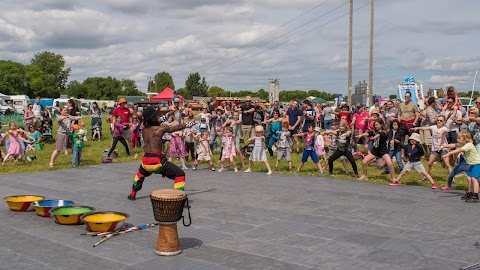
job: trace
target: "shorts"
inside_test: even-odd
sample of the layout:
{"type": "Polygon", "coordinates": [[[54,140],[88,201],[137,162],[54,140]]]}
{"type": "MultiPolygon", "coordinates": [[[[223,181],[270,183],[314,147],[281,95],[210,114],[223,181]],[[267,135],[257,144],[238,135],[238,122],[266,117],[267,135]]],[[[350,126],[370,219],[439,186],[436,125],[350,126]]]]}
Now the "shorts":
{"type": "Polygon", "coordinates": [[[447,142],[450,144],[454,143],[458,143],[457,139],[457,135],[458,131],[451,131],[446,134],[448,134],[447,138],[447,142]]]}
{"type": "Polygon", "coordinates": [[[380,148],[378,148],[371,150],[371,153],[376,156],[376,157],[381,158],[385,155],[389,155],[389,153],[388,148],[384,147],[380,148]]]}
{"type": "MultiPolygon", "coordinates": [[[[335,150],[329,149],[327,156],[327,160],[330,159],[330,158],[336,150],[335,148],[335,150]]],[[[342,155],[339,159],[340,160],[346,160],[346,157],[342,155]]]]}
{"type": "Polygon", "coordinates": [[[277,160],[282,160],[280,159],[285,158],[286,161],[291,161],[291,154],[290,148],[277,148],[277,160]]]}
{"type": "Polygon", "coordinates": [[[127,139],[127,140],[132,137],[132,129],[131,131],[128,127],[126,130],[125,128],[122,132],[123,134],[123,138],[127,139]]]}
{"type": "Polygon", "coordinates": [[[426,171],[421,161],[411,163],[410,161],[405,165],[404,170],[408,172],[412,170],[413,169],[417,170],[416,171],[421,173],[426,172],[426,171]]]}
{"type": "Polygon", "coordinates": [[[357,145],[358,144],[366,144],[368,141],[368,137],[363,137],[359,138],[355,137],[359,135],[360,134],[362,134],[368,131],[365,129],[355,129],[354,132],[354,137],[357,145]]]}
{"type": "Polygon", "coordinates": [[[480,179],[480,164],[476,164],[474,165],[470,165],[470,166],[467,172],[467,176],[478,179],[480,179]]]}
{"type": "Polygon", "coordinates": [[[446,150],[434,151],[432,149],[431,154],[432,155],[438,155],[442,156],[447,154],[448,152],[446,150]]]}
{"type": "Polygon", "coordinates": [[[318,157],[315,151],[316,150],[310,150],[304,149],[302,156],[302,160],[301,161],[302,163],[306,163],[308,159],[308,157],[312,157],[311,158],[314,163],[318,163],[319,161],[318,157]]]}
{"type": "Polygon", "coordinates": [[[296,134],[298,134],[298,130],[299,130],[298,126],[293,130],[289,130],[291,134],[291,136],[292,136],[296,134]]]}

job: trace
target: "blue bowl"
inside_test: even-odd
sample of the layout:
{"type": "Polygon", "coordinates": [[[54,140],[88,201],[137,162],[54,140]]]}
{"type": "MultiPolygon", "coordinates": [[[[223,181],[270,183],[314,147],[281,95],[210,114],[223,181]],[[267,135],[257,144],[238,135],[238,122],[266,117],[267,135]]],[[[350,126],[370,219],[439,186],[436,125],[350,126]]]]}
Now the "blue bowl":
{"type": "Polygon", "coordinates": [[[42,200],[34,203],[34,205],[37,215],[44,217],[51,217],[50,210],[54,207],[69,206],[73,206],[75,203],[73,201],[63,200],[42,200]]]}

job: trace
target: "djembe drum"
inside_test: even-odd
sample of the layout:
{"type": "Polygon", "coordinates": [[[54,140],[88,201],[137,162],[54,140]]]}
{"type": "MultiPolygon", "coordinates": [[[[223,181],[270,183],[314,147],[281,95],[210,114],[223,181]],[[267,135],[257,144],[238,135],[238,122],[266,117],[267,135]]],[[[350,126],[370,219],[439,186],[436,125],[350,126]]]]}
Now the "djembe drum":
{"type": "Polygon", "coordinates": [[[188,216],[190,221],[188,225],[183,221],[184,226],[190,226],[191,222],[187,195],[183,191],[171,189],[160,189],[152,192],[150,196],[152,204],[155,220],[160,223],[157,244],[155,253],[158,255],[167,256],[172,256],[180,254],[182,251],[178,237],[177,223],[183,216],[183,209],[186,202],[187,204],[188,216]]]}

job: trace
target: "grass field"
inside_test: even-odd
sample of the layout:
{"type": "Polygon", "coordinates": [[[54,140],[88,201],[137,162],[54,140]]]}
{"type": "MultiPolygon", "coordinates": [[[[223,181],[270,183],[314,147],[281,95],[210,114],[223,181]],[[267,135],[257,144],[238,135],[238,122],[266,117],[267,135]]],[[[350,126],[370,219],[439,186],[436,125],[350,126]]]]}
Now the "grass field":
{"type": "MultiPolygon", "coordinates": [[[[49,168],[49,160],[55,146],[54,144],[45,144],[43,150],[25,153],[27,156],[34,155],[38,158],[30,162],[6,162],[4,166],[0,168],[0,174],[14,174],[71,168],[72,153],[70,149],[68,156],[61,152],[55,162],[54,168],[49,168]]],[[[89,141],[85,142],[81,160],[81,166],[100,165],[103,150],[111,146],[112,138],[108,129],[109,125],[104,118],[103,125],[103,133],[104,139],[101,141],[91,141],[90,120],[89,116],[79,121],[84,122],[86,127],[89,132],[88,136],[89,141]]],[[[437,162],[432,168],[431,175],[440,188],[446,185],[448,173],[447,169],[443,168],[441,163],[437,162]]],[[[383,170],[377,169],[374,167],[368,167],[368,182],[383,184],[387,184],[391,182],[390,175],[382,174],[383,170]]],[[[402,179],[401,184],[412,185],[431,186],[428,181],[422,182],[418,180],[423,176],[413,170],[402,179]]],[[[353,171],[347,161],[347,165],[350,175],[346,177],[340,162],[334,162],[334,178],[349,180],[355,180],[353,176],[353,171]]],[[[302,169],[299,175],[319,176],[317,167],[309,160],[302,169]]],[[[134,161],[133,157],[127,157],[124,147],[119,143],[116,148],[119,155],[113,162],[125,162],[134,161]]],[[[466,189],[466,179],[463,175],[455,178],[456,183],[453,188],[456,189],[466,189]]],[[[256,162],[251,170],[254,172],[267,172],[264,163],[256,162]]],[[[280,164],[279,171],[274,173],[273,178],[275,174],[288,174],[288,164],[283,160],[280,164]]],[[[301,158],[301,153],[292,153],[292,162],[294,170],[297,168],[301,158]]],[[[218,162],[219,154],[217,151],[214,155],[214,162],[217,169],[220,166],[218,162]]],[[[274,168],[276,157],[272,159],[268,159],[271,167],[274,168]]],[[[361,175],[361,161],[357,161],[358,170],[361,175]]],[[[142,149],[136,149],[133,153],[143,154],[142,149]]],[[[57,125],[54,120],[54,130],[53,134],[56,134],[57,125]]],[[[221,173],[226,174],[233,173],[233,171],[227,170],[221,173]]],[[[325,167],[325,177],[328,177],[328,169],[325,167]]],[[[237,158],[237,164],[240,171],[241,165],[237,158]]],[[[207,166],[207,163],[203,162],[199,165],[207,166]]],[[[187,164],[187,167],[191,167],[191,161],[187,164]]],[[[422,160],[426,167],[427,160],[422,160]]],[[[398,175],[398,167],[395,166],[398,175]]],[[[5,151],[4,145],[1,150],[5,151]]],[[[249,165],[247,159],[245,164],[249,165]]],[[[3,132],[7,128],[3,127],[3,132]]]]}

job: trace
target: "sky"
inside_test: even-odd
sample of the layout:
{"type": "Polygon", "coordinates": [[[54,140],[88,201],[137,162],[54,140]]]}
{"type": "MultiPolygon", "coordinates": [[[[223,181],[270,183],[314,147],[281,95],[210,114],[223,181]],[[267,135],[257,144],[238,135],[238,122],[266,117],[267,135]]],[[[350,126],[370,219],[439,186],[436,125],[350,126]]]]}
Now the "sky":
{"type": "MultiPolygon", "coordinates": [[[[280,79],[280,90],[315,90],[347,94],[349,0],[187,0],[177,1],[125,0],[86,0],[82,1],[60,0],[38,0],[26,1],[1,0],[0,5],[0,59],[28,64],[36,52],[48,51],[63,55],[72,72],[69,80],[83,81],[87,77],[112,77],[135,80],[140,90],[146,92],[149,79],[159,72],[166,71],[172,75],[176,88],[184,87],[185,81],[190,73],[199,72],[210,86],[218,86],[229,91],[268,89],[268,79],[280,79]]],[[[375,0],[373,93],[383,96],[395,94],[397,85],[406,77],[412,77],[423,83],[424,89],[454,85],[458,91],[471,91],[476,69],[480,66],[479,44],[480,40],[480,1],[474,0],[375,0]]],[[[368,80],[370,20],[370,0],[355,0],[353,19],[353,49],[352,90],[359,80],[368,80]]]]}

